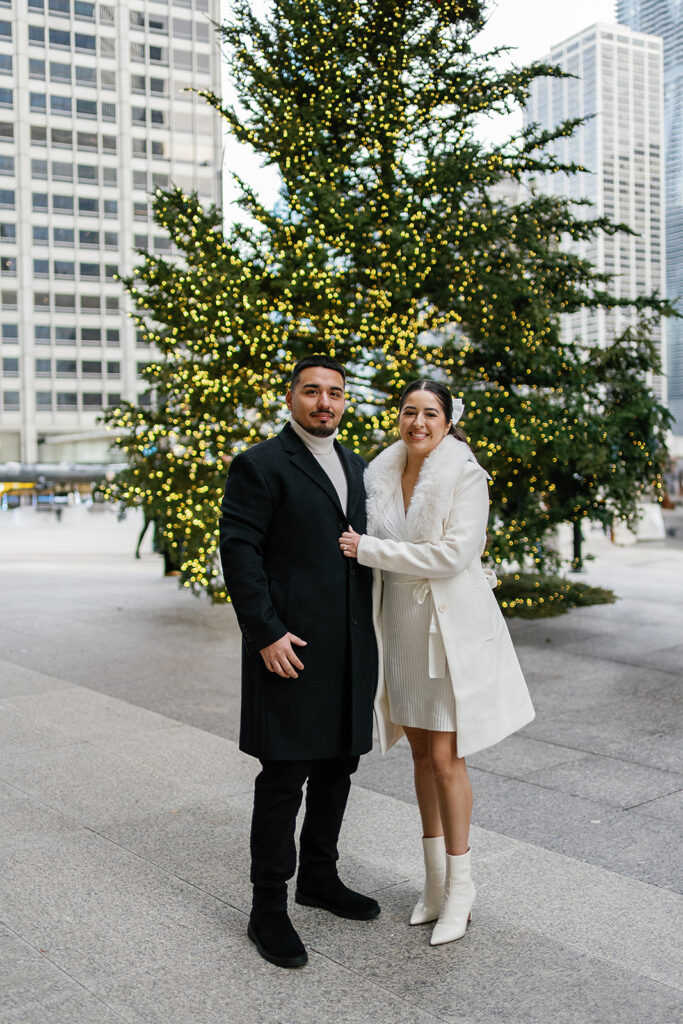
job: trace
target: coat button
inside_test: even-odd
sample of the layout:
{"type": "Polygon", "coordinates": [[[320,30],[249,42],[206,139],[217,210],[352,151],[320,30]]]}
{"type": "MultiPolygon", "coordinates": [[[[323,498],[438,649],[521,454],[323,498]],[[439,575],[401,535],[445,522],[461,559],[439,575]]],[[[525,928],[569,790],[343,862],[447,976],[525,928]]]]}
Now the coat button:
{"type": "Polygon", "coordinates": [[[438,607],[438,611],[442,613],[444,613],[447,609],[447,607],[445,603],[441,603],[438,607]]]}

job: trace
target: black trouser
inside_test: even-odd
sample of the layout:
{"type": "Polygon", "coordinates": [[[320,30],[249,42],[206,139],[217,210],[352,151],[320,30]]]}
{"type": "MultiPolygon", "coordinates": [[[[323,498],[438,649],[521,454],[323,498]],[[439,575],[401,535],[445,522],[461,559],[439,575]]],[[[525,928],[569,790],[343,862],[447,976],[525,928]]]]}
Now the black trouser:
{"type": "Polygon", "coordinates": [[[338,857],[337,843],[350,788],[350,777],[358,767],[359,757],[341,757],[328,759],[305,761],[261,761],[262,770],[256,779],[251,834],[251,879],[253,886],[253,904],[255,909],[285,909],[287,904],[287,882],[294,874],[296,867],[295,825],[306,779],[307,783],[305,816],[300,835],[299,882],[335,874],[338,857]]]}

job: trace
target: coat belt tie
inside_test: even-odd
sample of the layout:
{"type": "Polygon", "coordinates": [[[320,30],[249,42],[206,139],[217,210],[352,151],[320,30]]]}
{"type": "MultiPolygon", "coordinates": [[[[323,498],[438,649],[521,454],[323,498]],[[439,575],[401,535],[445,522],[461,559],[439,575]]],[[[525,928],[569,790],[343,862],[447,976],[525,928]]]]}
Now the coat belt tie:
{"type": "MultiPolygon", "coordinates": [[[[444,678],[446,674],[446,659],[443,641],[436,617],[433,599],[431,599],[431,611],[428,642],[429,678],[444,678]]],[[[426,579],[416,582],[413,588],[413,598],[421,606],[432,594],[430,581],[426,579]]]]}

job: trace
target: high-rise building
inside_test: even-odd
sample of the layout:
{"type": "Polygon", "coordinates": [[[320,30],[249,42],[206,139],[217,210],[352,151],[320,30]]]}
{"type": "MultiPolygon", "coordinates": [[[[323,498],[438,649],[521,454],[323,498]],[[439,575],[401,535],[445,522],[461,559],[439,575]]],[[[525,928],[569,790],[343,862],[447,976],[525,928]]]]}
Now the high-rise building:
{"type": "MultiPolygon", "coordinates": [[[[617,297],[630,298],[655,291],[664,294],[665,278],[663,184],[662,69],[662,40],[616,25],[596,24],[556,45],[544,60],[560,67],[575,77],[536,80],[525,116],[525,124],[536,123],[551,129],[570,118],[589,118],[572,135],[554,142],[553,151],[561,162],[581,164],[589,173],[544,175],[532,184],[543,191],[591,201],[592,207],[585,215],[605,215],[612,221],[628,224],[637,234],[602,235],[580,246],[579,253],[591,260],[598,270],[615,275],[610,289],[617,297]]],[[[635,321],[632,311],[617,309],[610,311],[583,311],[564,318],[564,331],[595,345],[605,345],[635,321]]],[[[665,365],[664,325],[657,325],[656,338],[665,365]]],[[[659,376],[652,382],[660,398],[664,398],[665,380],[659,376]]]]}
{"type": "Polygon", "coordinates": [[[96,3],[77,0],[0,0],[0,462],[102,461],[109,445],[96,421],[102,409],[123,399],[137,400],[146,388],[139,371],[150,356],[126,312],[127,300],[113,275],[130,271],[137,258],[136,247],[166,253],[170,241],[150,220],[150,191],[173,184],[197,190],[204,203],[220,203],[221,126],[219,117],[187,87],[220,93],[220,48],[212,21],[220,21],[219,0],[132,0],[128,3],[96,3]]]}
{"type": "MultiPolygon", "coordinates": [[[[683,310],[683,3],[679,0],[617,0],[617,15],[619,22],[633,29],[663,37],[665,166],[666,170],[665,205],[667,280],[667,296],[683,310]]],[[[676,420],[675,433],[683,436],[683,320],[670,318],[667,323],[667,386],[669,407],[676,420]]]]}

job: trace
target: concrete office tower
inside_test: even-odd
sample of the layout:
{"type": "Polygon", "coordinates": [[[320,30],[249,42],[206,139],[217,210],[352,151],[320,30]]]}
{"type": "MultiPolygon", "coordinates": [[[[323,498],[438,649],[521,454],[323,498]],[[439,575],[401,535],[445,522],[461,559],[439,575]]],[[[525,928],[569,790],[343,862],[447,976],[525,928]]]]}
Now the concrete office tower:
{"type": "MultiPolygon", "coordinates": [[[[664,75],[665,203],[667,282],[667,295],[683,309],[683,3],[679,0],[617,0],[617,15],[619,22],[635,30],[661,36],[663,40],[664,75]]],[[[677,435],[683,435],[683,321],[671,319],[667,322],[667,377],[668,404],[676,420],[674,431],[677,435]]]]}
{"type": "MultiPolygon", "coordinates": [[[[560,173],[542,176],[532,186],[556,194],[589,199],[595,213],[629,225],[639,234],[632,236],[600,237],[580,249],[600,270],[616,275],[611,289],[621,298],[656,291],[665,293],[664,214],[663,205],[662,40],[615,25],[596,24],[553,47],[545,61],[559,65],[577,78],[537,80],[525,116],[525,123],[537,122],[550,129],[568,118],[592,117],[571,136],[554,143],[554,151],[562,161],[579,163],[591,172],[573,176],[560,173]]],[[[595,345],[605,345],[635,319],[627,310],[581,312],[565,318],[564,330],[595,345]]],[[[666,357],[663,324],[655,330],[664,366],[666,357]]],[[[652,382],[659,397],[664,398],[665,380],[660,375],[652,382]]]]}
{"type": "Polygon", "coordinates": [[[73,0],[0,0],[0,286],[1,298],[0,369],[0,462],[105,461],[109,444],[96,420],[103,406],[138,397],[145,389],[138,370],[151,357],[126,314],[127,301],[113,274],[131,270],[138,246],[164,253],[169,242],[150,222],[149,191],[171,184],[197,190],[204,202],[220,202],[221,127],[219,117],[200,99],[182,90],[190,87],[220,91],[220,48],[210,19],[219,21],[219,0],[131,0],[127,3],[95,3],[73,0]]]}

